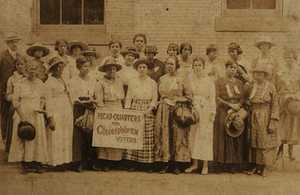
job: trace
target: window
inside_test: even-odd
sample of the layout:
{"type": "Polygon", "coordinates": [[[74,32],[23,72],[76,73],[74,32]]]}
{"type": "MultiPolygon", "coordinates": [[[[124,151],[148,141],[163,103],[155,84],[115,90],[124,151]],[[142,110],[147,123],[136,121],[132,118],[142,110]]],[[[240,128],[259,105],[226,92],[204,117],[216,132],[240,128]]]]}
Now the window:
{"type": "Polygon", "coordinates": [[[39,20],[38,25],[59,25],[63,26],[64,25],[104,25],[104,0],[45,0],[39,0],[39,20]]]}
{"type": "Polygon", "coordinates": [[[282,0],[223,0],[223,15],[244,16],[255,15],[255,16],[259,15],[270,16],[278,15],[282,15],[282,0]]]}

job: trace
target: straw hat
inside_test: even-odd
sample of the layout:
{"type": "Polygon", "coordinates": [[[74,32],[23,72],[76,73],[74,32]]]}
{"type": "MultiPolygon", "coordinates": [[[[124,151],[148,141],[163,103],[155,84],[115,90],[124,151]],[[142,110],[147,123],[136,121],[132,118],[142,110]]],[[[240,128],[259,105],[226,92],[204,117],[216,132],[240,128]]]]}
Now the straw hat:
{"type": "Polygon", "coordinates": [[[234,138],[238,137],[243,133],[245,128],[245,124],[244,120],[247,116],[247,114],[246,110],[242,109],[237,112],[232,110],[230,110],[225,119],[225,127],[226,133],[230,136],[234,138]]]}
{"type": "Polygon", "coordinates": [[[15,32],[11,32],[8,34],[7,35],[5,38],[5,42],[14,41],[20,41],[21,39],[15,32]]]}
{"type": "Polygon", "coordinates": [[[101,72],[106,72],[107,68],[112,67],[110,66],[114,66],[118,69],[116,70],[119,71],[122,69],[122,65],[118,64],[114,58],[113,57],[109,57],[109,58],[105,60],[104,64],[99,67],[98,70],[101,72]]]}
{"type": "Polygon", "coordinates": [[[276,45],[273,43],[271,38],[267,36],[263,36],[259,38],[255,44],[256,47],[259,48],[261,44],[266,43],[270,45],[272,47],[276,45]]]}
{"type": "Polygon", "coordinates": [[[77,46],[81,48],[83,50],[84,50],[88,49],[88,45],[83,42],[76,40],[72,40],[74,41],[70,41],[68,44],[69,49],[72,50],[73,47],[77,46]]]}
{"type": "Polygon", "coordinates": [[[65,64],[64,60],[59,57],[55,57],[51,58],[48,64],[48,69],[47,67],[48,71],[54,66],[60,63],[61,63],[65,64]]]}
{"type": "Polygon", "coordinates": [[[34,126],[30,123],[25,121],[26,122],[20,122],[18,125],[18,129],[17,133],[19,138],[24,141],[30,141],[34,139],[36,135],[36,130],[34,126]]]}
{"type": "Polygon", "coordinates": [[[49,54],[50,50],[45,46],[41,43],[37,42],[33,44],[26,50],[26,52],[29,56],[33,57],[33,55],[36,50],[40,50],[43,51],[43,57],[47,56],[49,54]]]}

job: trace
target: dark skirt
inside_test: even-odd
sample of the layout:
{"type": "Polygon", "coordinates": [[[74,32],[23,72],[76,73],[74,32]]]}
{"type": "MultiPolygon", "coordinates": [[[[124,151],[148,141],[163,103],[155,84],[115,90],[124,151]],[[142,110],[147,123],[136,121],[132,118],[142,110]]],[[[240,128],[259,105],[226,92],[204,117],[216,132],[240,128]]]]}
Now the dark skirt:
{"type": "Polygon", "coordinates": [[[223,107],[219,107],[218,109],[217,107],[217,112],[214,127],[214,159],[216,162],[228,164],[241,164],[245,163],[248,155],[247,154],[247,134],[245,130],[240,137],[234,138],[228,135],[227,134],[225,130],[225,120],[227,113],[227,109],[223,107]]]}
{"type": "Polygon", "coordinates": [[[5,140],[5,151],[8,152],[9,152],[10,147],[11,143],[12,135],[13,121],[13,117],[15,110],[11,102],[4,100],[3,101],[1,107],[1,127],[2,139],[5,140]]]}
{"type": "MultiPolygon", "coordinates": [[[[84,131],[80,128],[74,126],[73,137],[73,161],[76,162],[81,161],[85,161],[90,159],[94,159],[96,158],[96,154],[95,150],[92,146],[92,132],[88,133],[84,131]]],[[[74,120],[83,115],[86,109],[87,109],[85,105],[79,104],[75,104],[74,107],[74,120]]]]}

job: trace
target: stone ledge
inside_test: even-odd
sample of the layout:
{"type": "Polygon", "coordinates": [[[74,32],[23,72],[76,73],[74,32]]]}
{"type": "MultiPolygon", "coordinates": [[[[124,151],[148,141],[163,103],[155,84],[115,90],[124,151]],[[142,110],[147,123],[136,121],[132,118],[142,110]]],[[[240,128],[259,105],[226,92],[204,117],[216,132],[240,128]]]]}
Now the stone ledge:
{"type": "Polygon", "coordinates": [[[219,16],[221,17],[216,17],[215,22],[215,30],[218,32],[287,32],[289,29],[288,25],[289,23],[288,19],[284,17],[260,17],[256,16],[250,17],[237,17],[223,16],[219,16]]]}

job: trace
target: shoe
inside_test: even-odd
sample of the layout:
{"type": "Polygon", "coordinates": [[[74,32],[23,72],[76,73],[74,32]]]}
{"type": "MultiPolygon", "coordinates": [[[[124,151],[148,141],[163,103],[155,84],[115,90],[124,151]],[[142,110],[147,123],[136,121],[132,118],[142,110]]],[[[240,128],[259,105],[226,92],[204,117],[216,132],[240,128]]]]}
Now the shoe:
{"type": "Polygon", "coordinates": [[[186,169],[185,172],[186,173],[193,173],[197,172],[197,167],[190,167],[186,169]]]}
{"type": "Polygon", "coordinates": [[[203,168],[201,172],[201,175],[207,175],[208,173],[208,168],[203,168]]]}
{"type": "Polygon", "coordinates": [[[92,168],[92,170],[97,171],[102,171],[102,168],[99,167],[95,165],[93,165],[92,168]]]}
{"type": "Polygon", "coordinates": [[[110,168],[107,166],[103,168],[102,171],[106,172],[110,171],[110,168]]]}
{"type": "Polygon", "coordinates": [[[178,175],[183,172],[177,168],[174,170],[173,169],[173,173],[177,175],[178,175]]]}

